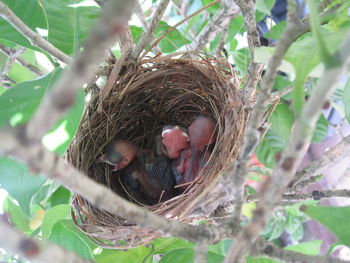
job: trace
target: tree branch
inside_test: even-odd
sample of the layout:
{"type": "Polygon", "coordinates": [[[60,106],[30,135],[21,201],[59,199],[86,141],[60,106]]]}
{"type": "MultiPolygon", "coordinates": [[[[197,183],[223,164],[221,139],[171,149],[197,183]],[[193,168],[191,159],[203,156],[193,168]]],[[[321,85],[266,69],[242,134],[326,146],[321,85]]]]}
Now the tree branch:
{"type": "Polygon", "coordinates": [[[296,121],[293,127],[290,141],[271,177],[266,182],[262,192],[261,198],[250,222],[241,232],[229,252],[225,262],[234,262],[244,250],[244,254],[249,253],[251,246],[255,241],[266,223],[273,210],[281,200],[283,192],[293,177],[297,168],[301,161],[309,145],[311,138],[324,103],[329,97],[336,87],[341,76],[345,74],[346,70],[350,63],[350,53],[348,48],[350,44],[350,32],[347,33],[341,47],[337,53],[333,55],[333,59],[339,61],[339,64],[331,68],[327,68],[323,75],[319,80],[302,112],[300,117],[296,121]]]}
{"type": "Polygon", "coordinates": [[[54,258],[54,262],[61,263],[72,262],[83,263],[92,262],[83,259],[74,253],[66,250],[52,243],[48,242],[40,241],[40,242],[26,237],[21,233],[13,228],[8,222],[5,222],[6,218],[0,218],[0,247],[10,252],[28,260],[31,262],[36,263],[52,262],[54,258]]]}
{"type": "Polygon", "coordinates": [[[9,54],[7,63],[4,66],[0,75],[0,85],[3,83],[11,69],[15,61],[25,50],[24,48],[19,48],[18,50],[14,50],[9,54]]]}
{"type": "Polygon", "coordinates": [[[207,255],[208,247],[208,243],[204,242],[198,242],[195,248],[195,254],[194,263],[206,263],[207,261],[207,255]]]}
{"type": "Polygon", "coordinates": [[[40,173],[47,178],[55,180],[69,189],[73,192],[81,196],[95,206],[106,211],[124,218],[130,222],[137,224],[143,227],[149,227],[164,234],[168,234],[177,237],[186,239],[193,242],[205,242],[209,244],[234,235],[237,231],[237,228],[233,229],[227,229],[218,227],[214,225],[196,225],[198,226],[184,224],[176,221],[170,221],[156,215],[150,211],[143,207],[138,206],[124,199],[106,187],[95,182],[79,171],[66,163],[66,161],[45,149],[40,143],[31,141],[25,134],[23,130],[5,130],[3,127],[0,131],[0,155],[8,155],[13,156],[21,160],[25,163],[36,173],[40,173]]]}
{"type": "Polygon", "coordinates": [[[31,44],[31,45],[36,46],[42,49],[54,57],[67,64],[70,64],[71,58],[58,49],[46,40],[39,34],[33,31],[19,18],[18,18],[6,4],[0,1],[0,16],[4,19],[19,31],[22,35],[26,37],[31,44]]]}
{"type": "Polygon", "coordinates": [[[224,31],[229,25],[232,20],[239,14],[239,10],[238,6],[236,6],[232,0],[221,0],[221,6],[220,10],[216,12],[209,23],[204,27],[196,38],[193,43],[189,48],[191,50],[198,50],[203,49],[205,45],[215,38],[219,32],[224,31]]]}
{"type": "Polygon", "coordinates": [[[28,136],[34,140],[40,140],[42,137],[53,125],[69,108],[73,104],[75,99],[75,95],[94,74],[99,63],[105,55],[105,50],[113,44],[120,35],[126,22],[127,22],[136,3],[135,0],[130,1],[112,0],[104,4],[104,11],[101,18],[94,28],[86,42],[83,51],[77,54],[71,65],[67,67],[65,71],[51,90],[47,93],[35,115],[28,127],[28,136]]]}
{"type": "MultiPolygon", "coordinates": [[[[21,65],[29,70],[33,73],[39,76],[41,76],[45,74],[42,70],[33,65],[21,58],[20,57],[16,57],[16,61],[21,65]]],[[[1,44],[0,45],[0,51],[6,55],[9,56],[13,53],[15,52],[15,50],[7,47],[1,44]]]]}
{"type": "MultiPolygon", "coordinates": [[[[350,197],[350,190],[346,189],[342,189],[338,190],[329,190],[319,191],[315,190],[310,193],[302,194],[295,194],[297,193],[289,194],[283,194],[282,197],[282,201],[296,201],[315,200],[319,200],[327,198],[336,197],[350,197]]],[[[247,199],[249,200],[247,201],[259,201],[259,194],[255,194],[253,195],[249,195],[247,199]]]]}
{"type": "Polygon", "coordinates": [[[325,171],[336,165],[336,164],[345,159],[349,158],[350,146],[350,135],[342,140],[339,144],[330,149],[317,159],[313,161],[310,165],[299,172],[297,172],[293,179],[290,183],[290,187],[295,185],[301,178],[306,177],[311,177],[316,176],[321,174],[325,171]]]}
{"type": "Polygon", "coordinates": [[[262,255],[260,254],[266,255],[272,258],[286,262],[296,262],[319,263],[346,263],[350,262],[350,261],[346,261],[335,258],[328,256],[313,256],[307,255],[292,251],[287,250],[279,247],[270,242],[262,240],[258,240],[254,245],[253,249],[252,254],[257,255],[262,255]]]}
{"type": "Polygon", "coordinates": [[[291,10],[289,5],[289,10],[286,29],[280,40],[277,43],[274,55],[269,60],[265,75],[263,77],[257,101],[252,111],[246,130],[241,154],[234,167],[231,172],[226,173],[223,177],[224,183],[230,186],[233,190],[233,195],[235,199],[233,201],[235,207],[232,225],[235,225],[239,220],[241,214],[241,210],[244,200],[244,190],[245,176],[247,173],[247,162],[254,151],[259,141],[259,135],[258,128],[265,112],[265,108],[271,96],[271,91],[274,84],[277,71],[286,52],[295,39],[295,35],[298,34],[299,20],[295,7],[291,10]]]}
{"type": "Polygon", "coordinates": [[[161,0],[158,4],[157,8],[152,18],[152,20],[149,26],[146,30],[142,35],[135,48],[131,51],[131,56],[129,57],[133,60],[135,60],[139,56],[147,44],[149,44],[152,40],[154,31],[158,25],[170,1],[171,0],[161,0]]]}

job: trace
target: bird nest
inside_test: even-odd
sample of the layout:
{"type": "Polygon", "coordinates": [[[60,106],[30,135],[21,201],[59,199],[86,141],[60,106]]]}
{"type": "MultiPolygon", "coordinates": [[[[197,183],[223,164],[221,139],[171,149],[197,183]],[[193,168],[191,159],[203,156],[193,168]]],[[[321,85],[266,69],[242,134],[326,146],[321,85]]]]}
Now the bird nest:
{"type": "MultiPolygon", "coordinates": [[[[135,64],[124,61],[115,65],[104,87],[91,89],[91,99],[80,124],[77,134],[68,151],[68,161],[95,181],[106,186],[122,197],[141,206],[145,206],[154,213],[163,217],[188,223],[196,219],[208,218],[220,204],[216,194],[220,190],[217,186],[218,179],[232,164],[238,156],[247,117],[239,91],[239,81],[230,64],[210,56],[201,54],[178,53],[171,55],[144,59],[135,64]],[[149,205],[130,191],[127,185],[117,176],[111,175],[112,166],[97,161],[102,154],[105,146],[116,139],[123,139],[131,142],[144,149],[152,149],[156,135],[160,134],[163,126],[171,124],[188,127],[196,116],[201,114],[213,118],[216,122],[215,139],[208,162],[187,190],[170,200],[153,205],[149,205]]],[[[76,194],[73,200],[72,213],[75,224],[99,245],[111,248],[128,248],[145,244],[162,235],[157,231],[131,224],[124,219],[97,208],[76,194]]]]}

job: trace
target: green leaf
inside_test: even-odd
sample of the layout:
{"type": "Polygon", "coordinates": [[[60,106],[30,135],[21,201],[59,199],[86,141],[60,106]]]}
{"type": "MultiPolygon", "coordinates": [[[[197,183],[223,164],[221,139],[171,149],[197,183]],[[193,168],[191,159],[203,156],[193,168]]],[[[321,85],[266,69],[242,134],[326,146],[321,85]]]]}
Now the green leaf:
{"type": "MultiPolygon", "coordinates": [[[[175,249],[169,252],[163,256],[159,262],[160,263],[182,263],[193,262],[194,256],[194,249],[192,248],[183,248],[181,249],[175,249]]],[[[207,258],[207,262],[216,263],[220,263],[224,260],[224,256],[210,251],[208,251],[207,258]]]]}
{"type": "Polygon", "coordinates": [[[97,254],[95,257],[95,261],[98,263],[122,262],[150,262],[148,261],[144,261],[144,259],[151,251],[151,249],[144,246],[140,246],[140,247],[129,249],[127,251],[117,250],[107,249],[103,249],[101,253],[97,254]]]}
{"type": "MultiPolygon", "coordinates": [[[[215,4],[211,6],[207,9],[211,15],[215,14],[220,8],[220,4],[218,3],[215,4]]],[[[212,0],[202,0],[202,2],[203,6],[204,6],[212,2],[212,0]]]]}
{"type": "Polygon", "coordinates": [[[291,239],[294,241],[298,241],[303,238],[304,234],[304,230],[303,225],[300,221],[300,223],[296,225],[296,229],[289,235],[291,235],[291,239]]]}
{"type": "Polygon", "coordinates": [[[249,64],[250,58],[250,54],[248,48],[242,48],[233,52],[233,58],[235,66],[237,66],[237,68],[241,73],[241,74],[245,76],[247,73],[247,69],[249,64]]]}
{"type": "Polygon", "coordinates": [[[10,71],[8,76],[17,83],[21,83],[25,81],[33,80],[33,79],[37,78],[37,75],[33,73],[26,68],[22,66],[17,63],[14,63],[10,71]]]}
{"type": "Polygon", "coordinates": [[[338,239],[348,246],[350,246],[350,220],[349,222],[350,214],[350,206],[344,207],[340,207],[318,206],[306,206],[305,213],[310,217],[318,221],[325,226],[338,237],[338,239]]]}
{"type": "Polygon", "coordinates": [[[26,166],[10,158],[5,157],[0,159],[0,187],[4,188],[8,192],[10,196],[16,199],[24,213],[28,216],[30,215],[30,202],[32,197],[45,181],[45,179],[41,177],[30,174],[26,166]]]}
{"type": "Polygon", "coordinates": [[[137,43],[141,36],[144,31],[143,28],[132,25],[131,24],[130,28],[132,36],[134,43],[137,43]]]}
{"type": "Polygon", "coordinates": [[[323,141],[327,135],[328,133],[328,129],[329,125],[328,121],[324,116],[322,113],[316,124],[316,127],[312,138],[312,142],[315,143],[319,143],[323,141]]]}
{"type": "Polygon", "coordinates": [[[275,224],[273,229],[269,238],[269,240],[273,240],[279,238],[282,234],[283,233],[285,224],[284,225],[284,220],[283,220],[280,218],[279,217],[275,224]]]}
{"type": "Polygon", "coordinates": [[[343,91],[343,97],[342,95],[343,101],[345,112],[345,116],[346,120],[350,123],[350,77],[347,81],[343,91]]]}
{"type": "Polygon", "coordinates": [[[246,263],[278,263],[281,261],[277,261],[273,259],[266,257],[261,256],[259,257],[254,257],[248,256],[246,259],[246,263]]]}
{"type": "Polygon", "coordinates": [[[264,37],[269,38],[275,40],[276,40],[280,39],[286,28],[287,21],[283,21],[275,25],[271,28],[271,30],[264,34],[264,37]]]}
{"type": "Polygon", "coordinates": [[[268,15],[271,15],[271,10],[273,7],[275,3],[275,0],[257,0],[256,3],[256,8],[262,12],[268,15]]]}
{"type": "Polygon", "coordinates": [[[67,113],[58,121],[48,134],[45,135],[43,139],[43,144],[50,150],[62,156],[66,151],[74,136],[79,126],[81,118],[83,114],[84,108],[85,96],[83,90],[80,90],[76,96],[76,99],[73,107],[71,107],[67,113]]]}
{"type": "Polygon", "coordinates": [[[215,253],[219,255],[226,256],[228,249],[232,246],[233,242],[233,240],[227,239],[225,240],[223,240],[214,245],[210,245],[208,248],[208,251],[215,253]]]}
{"type": "Polygon", "coordinates": [[[67,227],[64,220],[59,220],[54,226],[50,235],[49,240],[63,247],[68,250],[72,251],[78,254],[82,257],[89,260],[93,260],[93,256],[90,248],[87,242],[80,236],[76,233],[67,227]]]}
{"type": "Polygon", "coordinates": [[[288,213],[287,216],[285,225],[285,229],[288,233],[292,233],[299,227],[297,226],[301,224],[299,217],[296,216],[292,214],[288,213]]]}
{"type": "Polygon", "coordinates": [[[8,196],[7,196],[4,201],[4,211],[9,215],[11,222],[15,225],[17,229],[26,234],[29,234],[31,231],[29,224],[29,218],[25,215],[20,207],[8,196]]]}
{"type": "Polygon", "coordinates": [[[287,247],[283,248],[286,250],[292,251],[308,255],[313,256],[319,255],[321,247],[322,241],[320,240],[313,240],[315,241],[310,241],[287,247]]]}
{"type": "MultiPolygon", "coordinates": [[[[37,0],[15,0],[17,1],[9,0],[2,0],[26,25],[30,28],[35,31],[37,28],[46,30],[47,26],[44,12],[37,0]]],[[[27,39],[6,21],[2,18],[0,18],[0,31],[1,33],[0,38],[13,42],[25,47],[37,50],[41,50],[39,48],[33,47],[27,39]]]]}
{"type": "Polygon", "coordinates": [[[45,215],[43,221],[41,229],[42,229],[42,234],[43,238],[49,238],[54,227],[56,223],[62,219],[69,219],[70,217],[70,205],[58,205],[48,210],[45,215]]]}
{"type": "Polygon", "coordinates": [[[235,19],[232,20],[229,26],[227,38],[229,40],[233,40],[237,33],[240,33],[245,29],[244,24],[244,20],[242,15],[238,15],[235,19]]]}
{"type": "Polygon", "coordinates": [[[49,74],[35,80],[26,82],[19,84],[12,88],[8,90],[0,96],[0,126],[7,122],[11,117],[11,123],[14,125],[24,123],[30,119],[36,110],[40,103],[46,91],[58,78],[61,72],[60,67],[49,74]]]}
{"type": "Polygon", "coordinates": [[[96,4],[91,1],[90,5],[85,5],[81,3],[81,0],[63,0],[57,1],[45,0],[41,0],[42,4],[47,16],[48,26],[48,39],[52,44],[65,53],[69,55],[76,53],[79,49],[79,48],[90,32],[92,26],[95,22],[99,15],[100,9],[96,4]]]}
{"type": "MultiPolygon", "coordinates": [[[[179,30],[176,29],[167,34],[159,43],[159,45],[163,53],[170,53],[175,51],[184,45],[191,43],[191,41],[181,34],[179,30]]],[[[155,34],[156,38],[160,37],[162,34],[172,27],[167,24],[166,22],[162,21],[161,20],[158,26],[155,31],[155,34]]]]}
{"type": "Polygon", "coordinates": [[[62,186],[60,186],[51,196],[48,201],[51,205],[51,207],[58,206],[56,205],[63,204],[68,204],[71,196],[71,192],[64,187],[62,186]]]}

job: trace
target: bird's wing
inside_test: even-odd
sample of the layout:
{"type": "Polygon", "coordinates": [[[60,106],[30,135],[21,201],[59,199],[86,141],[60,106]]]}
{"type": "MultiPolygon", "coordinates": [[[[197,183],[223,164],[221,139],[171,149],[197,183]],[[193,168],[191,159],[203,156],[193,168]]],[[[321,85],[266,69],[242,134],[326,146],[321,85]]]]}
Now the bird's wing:
{"type": "Polygon", "coordinates": [[[147,171],[151,178],[152,178],[162,185],[162,186],[165,190],[169,190],[173,187],[175,182],[175,178],[171,168],[170,161],[167,157],[163,156],[154,159],[153,165],[149,167],[147,171]]]}

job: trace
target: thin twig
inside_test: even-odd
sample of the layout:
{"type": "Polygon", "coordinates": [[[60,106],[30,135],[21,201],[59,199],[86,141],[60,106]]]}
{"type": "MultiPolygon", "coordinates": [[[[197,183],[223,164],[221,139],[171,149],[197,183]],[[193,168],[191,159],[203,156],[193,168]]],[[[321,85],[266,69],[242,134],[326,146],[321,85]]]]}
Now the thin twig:
{"type": "Polygon", "coordinates": [[[183,19],[173,26],[171,27],[167,30],[157,39],[152,43],[150,48],[143,52],[141,56],[140,57],[142,58],[155,46],[168,34],[176,29],[177,27],[185,22],[211,6],[221,1],[219,0],[214,0],[214,1],[201,8],[190,15],[183,19]]]}
{"type": "Polygon", "coordinates": [[[80,257],[74,253],[66,250],[61,247],[49,242],[41,241],[36,240],[27,238],[21,233],[13,228],[6,220],[3,216],[0,220],[0,247],[11,253],[19,256],[26,259],[31,262],[35,263],[52,262],[54,258],[54,262],[61,263],[71,262],[84,263],[91,262],[80,257]]]}
{"type": "MultiPolygon", "coordinates": [[[[350,197],[350,190],[344,189],[340,189],[342,190],[329,190],[319,191],[315,190],[310,193],[302,194],[295,194],[297,193],[289,194],[283,194],[282,197],[282,201],[294,201],[315,200],[319,200],[327,198],[338,197],[350,197]]],[[[249,201],[259,201],[260,194],[255,194],[253,195],[249,195],[247,199],[249,201]]]]}
{"type": "Polygon", "coordinates": [[[350,32],[348,32],[339,51],[331,57],[340,63],[331,68],[326,68],[325,72],[318,82],[300,116],[296,121],[293,128],[289,143],[285,150],[272,175],[265,183],[257,208],[254,213],[253,217],[249,223],[242,231],[237,238],[229,252],[225,262],[236,262],[237,258],[243,254],[249,253],[251,246],[256,240],[260,232],[266,224],[266,221],[272,213],[274,208],[278,205],[287,186],[292,179],[309,145],[318,119],[321,113],[322,107],[324,103],[330,96],[337,86],[339,80],[346,72],[346,70],[350,63],[350,54],[349,50],[350,40],[350,32]]]}
{"type": "Polygon", "coordinates": [[[231,0],[224,0],[220,2],[221,6],[220,10],[218,10],[209,23],[204,27],[196,38],[193,43],[189,48],[191,50],[199,50],[203,48],[208,43],[216,37],[218,33],[223,31],[228,27],[230,23],[239,13],[239,9],[237,5],[231,0]]]}
{"type": "Polygon", "coordinates": [[[120,35],[126,22],[127,22],[137,1],[112,0],[104,4],[104,11],[101,18],[98,22],[84,45],[83,50],[75,58],[69,67],[68,67],[54,86],[45,96],[40,106],[28,127],[28,136],[34,140],[40,140],[42,137],[53,125],[69,108],[74,102],[76,93],[82,88],[85,83],[89,81],[95,73],[99,62],[104,58],[106,49],[114,44],[117,39],[120,35]]]}
{"type": "Polygon", "coordinates": [[[135,13],[140,21],[142,25],[142,26],[146,32],[148,30],[148,26],[149,26],[147,23],[144,13],[140,4],[141,3],[138,3],[135,8],[135,13]]]}
{"type": "Polygon", "coordinates": [[[14,50],[14,52],[10,53],[9,57],[7,62],[2,69],[2,71],[0,74],[0,85],[1,85],[8,75],[15,61],[15,60],[26,50],[22,47],[17,50],[14,50]]]}
{"type": "Polygon", "coordinates": [[[144,32],[141,37],[136,46],[131,52],[131,54],[130,59],[135,60],[141,53],[146,46],[147,45],[152,41],[154,31],[158,25],[170,1],[171,0],[161,0],[158,4],[157,8],[153,16],[150,24],[148,28],[144,32]]]}
{"type": "MultiPolygon", "coordinates": [[[[21,65],[29,70],[35,74],[39,76],[41,76],[45,74],[42,70],[26,61],[20,57],[16,57],[16,61],[21,65]]],[[[0,51],[6,55],[9,56],[14,52],[14,49],[9,48],[1,44],[0,45],[0,51]]]]}
{"type": "Polygon", "coordinates": [[[327,151],[321,156],[317,159],[313,161],[310,165],[299,172],[297,172],[293,179],[290,183],[290,187],[294,186],[301,178],[306,177],[312,177],[321,174],[328,169],[334,166],[341,161],[349,157],[350,147],[350,135],[343,139],[340,143],[335,146],[327,151]]]}
{"type": "Polygon", "coordinates": [[[19,18],[18,18],[6,4],[0,1],[0,16],[4,19],[19,31],[22,35],[26,37],[31,44],[31,45],[36,46],[42,49],[54,57],[69,65],[72,60],[69,56],[65,54],[50,43],[46,40],[39,34],[35,32],[31,29],[19,18]]]}
{"type": "Polygon", "coordinates": [[[319,174],[321,175],[312,176],[309,178],[300,182],[293,186],[288,188],[288,192],[294,192],[307,187],[307,186],[316,182],[320,180],[323,176],[323,174],[319,174]]]}
{"type": "Polygon", "coordinates": [[[168,235],[186,239],[193,242],[205,242],[209,244],[220,241],[219,240],[233,236],[237,233],[235,229],[227,229],[212,225],[189,225],[176,221],[170,221],[154,214],[145,208],[130,202],[116,194],[105,186],[97,183],[69,164],[62,158],[47,150],[38,142],[31,141],[22,130],[18,130],[2,128],[0,131],[0,156],[9,155],[19,159],[26,163],[34,172],[39,173],[47,178],[52,179],[63,185],[75,193],[81,196],[93,205],[101,209],[126,219],[128,222],[137,224],[143,227],[147,227],[168,235]]]}
{"type": "Polygon", "coordinates": [[[257,84],[261,79],[261,75],[263,68],[263,64],[255,62],[254,55],[254,49],[261,46],[260,42],[259,35],[257,28],[255,13],[255,1],[235,0],[236,3],[239,7],[241,11],[244,18],[244,21],[247,32],[247,36],[249,49],[251,59],[248,68],[249,77],[242,90],[244,100],[246,104],[252,106],[255,102],[255,96],[257,89],[257,84]]]}
{"type": "Polygon", "coordinates": [[[258,240],[254,245],[252,253],[257,256],[260,255],[266,255],[272,258],[286,262],[296,262],[319,263],[349,263],[350,261],[341,260],[330,256],[314,256],[303,254],[297,252],[291,251],[281,248],[270,242],[262,240],[258,240]]]}

